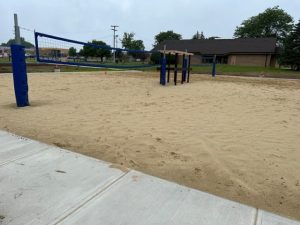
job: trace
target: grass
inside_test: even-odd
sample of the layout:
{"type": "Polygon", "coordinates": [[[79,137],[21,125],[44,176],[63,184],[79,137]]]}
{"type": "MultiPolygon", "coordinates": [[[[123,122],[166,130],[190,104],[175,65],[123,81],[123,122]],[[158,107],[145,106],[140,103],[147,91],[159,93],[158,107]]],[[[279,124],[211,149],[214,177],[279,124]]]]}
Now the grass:
{"type": "MultiPolygon", "coordinates": [[[[258,76],[272,77],[287,78],[300,78],[300,71],[294,71],[289,69],[283,68],[260,67],[256,66],[248,66],[226,65],[220,65],[220,64],[216,66],[217,75],[218,74],[223,75],[227,75],[258,76]]],[[[192,66],[192,73],[208,73],[210,74],[212,70],[211,66],[205,66],[195,65],[197,66],[192,66]]]]}
{"type": "Polygon", "coordinates": [[[60,70],[62,72],[87,72],[92,71],[90,72],[95,71],[104,71],[108,69],[97,68],[81,67],[76,67],[64,66],[66,67],[61,67],[60,70]]]}
{"type": "MultiPolygon", "coordinates": [[[[10,61],[8,57],[1,57],[0,60],[0,64],[3,63],[11,63],[11,59],[10,61]]],[[[36,61],[36,59],[34,58],[26,58],[26,62],[31,63],[35,63],[36,61]]]]}
{"type": "MultiPolygon", "coordinates": [[[[300,79],[300,71],[293,71],[289,69],[281,68],[276,68],[252,66],[223,65],[219,64],[216,66],[217,75],[224,75],[247,76],[259,76],[279,78],[294,78],[300,79]]],[[[31,63],[27,65],[27,72],[53,72],[56,65],[46,64],[36,64],[35,59],[31,59],[27,59],[27,63],[31,63]]],[[[101,71],[108,71],[113,69],[99,68],[80,67],[74,66],[59,66],[61,72],[78,72],[101,71]]],[[[212,65],[192,65],[192,73],[206,74],[210,74],[212,70],[212,65]]],[[[8,63],[9,63],[8,58],[0,58],[0,73],[11,73],[11,67],[8,63]]],[[[140,68],[135,70],[144,71],[151,71],[153,72],[157,70],[156,67],[152,67],[148,68],[140,68]]],[[[126,64],[120,63],[116,65],[125,65],[130,66],[137,65],[137,63],[130,63],[126,64]]],[[[181,65],[178,66],[180,69],[181,65]]],[[[141,65],[141,63],[138,64],[141,65]]]]}

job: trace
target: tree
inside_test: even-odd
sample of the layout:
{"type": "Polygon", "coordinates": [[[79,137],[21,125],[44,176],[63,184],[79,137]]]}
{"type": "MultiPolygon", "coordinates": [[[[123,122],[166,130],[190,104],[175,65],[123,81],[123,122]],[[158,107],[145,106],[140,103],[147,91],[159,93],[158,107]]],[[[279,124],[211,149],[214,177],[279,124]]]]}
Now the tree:
{"type": "MultiPolygon", "coordinates": [[[[135,50],[139,50],[144,51],[145,49],[145,47],[142,40],[134,40],[132,43],[132,48],[130,49],[135,50]]],[[[145,53],[143,52],[130,52],[132,53],[128,53],[134,57],[134,58],[143,60],[144,61],[147,57],[145,53]]]]}
{"type": "Polygon", "coordinates": [[[125,32],[123,35],[123,39],[122,37],[121,41],[123,48],[131,49],[130,48],[132,47],[132,43],[134,39],[134,35],[135,35],[133,32],[129,33],[125,32]]]}
{"type": "Polygon", "coordinates": [[[161,54],[158,52],[154,52],[153,54],[152,52],[150,59],[153,64],[159,64],[161,59],[161,54]]]}
{"type": "Polygon", "coordinates": [[[145,48],[142,40],[133,40],[131,44],[131,45],[130,49],[135,50],[144,50],[145,48]]]}
{"type": "MultiPolygon", "coordinates": [[[[21,45],[25,46],[25,48],[32,48],[35,46],[31,43],[26,41],[25,38],[21,37],[21,45]]],[[[8,43],[2,43],[1,46],[8,47],[9,47],[13,44],[15,44],[15,39],[10,39],[6,42],[8,43]]]]}
{"type": "Polygon", "coordinates": [[[129,33],[125,32],[122,39],[121,40],[121,41],[123,48],[135,50],[144,50],[145,48],[142,40],[134,40],[134,38],[135,34],[133,32],[129,33]]]}
{"type": "MultiPolygon", "coordinates": [[[[121,41],[123,48],[129,49],[132,50],[145,50],[145,47],[142,40],[134,40],[134,38],[135,34],[133,32],[129,33],[125,32],[121,41]]],[[[141,52],[129,52],[128,54],[135,58],[145,59],[145,54],[141,52]]]]}
{"type": "Polygon", "coordinates": [[[293,26],[293,18],[283,10],[278,6],[266,9],[265,11],[242,22],[241,26],[236,27],[235,34],[234,32],[234,37],[239,38],[250,38],[273,37],[278,39],[278,43],[282,43],[283,39],[289,34],[293,26]]]}
{"type": "Polygon", "coordinates": [[[75,57],[77,55],[77,51],[76,48],[72,47],[70,49],[69,47],[68,55],[72,57],[75,57]]]}
{"type": "Polygon", "coordinates": [[[298,24],[295,25],[292,31],[288,37],[284,40],[283,44],[283,48],[281,54],[280,53],[279,63],[283,65],[287,65],[291,66],[292,69],[296,70],[300,70],[300,20],[299,20],[298,24]]]}
{"type": "Polygon", "coordinates": [[[181,34],[176,33],[171,30],[170,31],[162,32],[161,32],[155,36],[155,42],[154,46],[155,46],[166,40],[181,40],[182,38],[181,34]]]}
{"type": "Polygon", "coordinates": [[[108,45],[106,45],[106,43],[102,41],[93,40],[92,42],[88,42],[89,44],[93,44],[98,46],[85,45],[82,50],[80,50],[79,54],[85,57],[85,58],[90,57],[100,57],[102,63],[104,57],[110,57],[111,55],[111,50],[106,48],[107,47],[111,47],[108,45]]]}
{"type": "Polygon", "coordinates": [[[196,33],[196,34],[193,35],[192,39],[201,39],[201,40],[205,39],[205,37],[203,32],[202,30],[200,34],[198,30],[196,33]]]}

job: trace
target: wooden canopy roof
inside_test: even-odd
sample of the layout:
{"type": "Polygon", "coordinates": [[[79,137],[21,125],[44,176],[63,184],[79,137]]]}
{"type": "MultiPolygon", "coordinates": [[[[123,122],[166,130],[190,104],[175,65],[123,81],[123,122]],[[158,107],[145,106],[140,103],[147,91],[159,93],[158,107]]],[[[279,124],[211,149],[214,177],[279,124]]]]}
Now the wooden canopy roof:
{"type": "Polygon", "coordinates": [[[183,55],[193,55],[195,54],[184,51],[172,50],[171,50],[159,50],[158,52],[166,54],[176,55],[174,54],[183,55]]]}

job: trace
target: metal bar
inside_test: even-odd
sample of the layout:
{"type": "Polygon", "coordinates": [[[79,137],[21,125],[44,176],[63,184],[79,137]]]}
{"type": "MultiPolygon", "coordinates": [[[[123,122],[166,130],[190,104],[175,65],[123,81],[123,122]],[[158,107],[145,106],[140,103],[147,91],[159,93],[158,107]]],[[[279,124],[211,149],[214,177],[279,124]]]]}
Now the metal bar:
{"type": "Polygon", "coordinates": [[[47,63],[58,64],[63,65],[80,66],[87,67],[104,68],[109,68],[124,69],[129,68],[127,69],[134,68],[145,68],[154,67],[157,65],[153,65],[135,66],[119,66],[114,65],[94,64],[78,63],[70,62],[65,62],[54,60],[49,60],[38,58],[37,59],[38,62],[47,63]]]}
{"type": "Polygon", "coordinates": [[[177,65],[178,57],[178,53],[176,53],[175,56],[175,61],[174,76],[174,84],[177,85],[177,65]]]}
{"type": "Polygon", "coordinates": [[[190,70],[191,60],[191,56],[189,56],[188,59],[188,67],[187,74],[188,72],[187,77],[187,83],[189,83],[190,75],[190,70]]]}
{"type": "Polygon", "coordinates": [[[163,80],[162,76],[163,64],[163,53],[161,53],[160,56],[160,62],[159,60],[160,64],[160,83],[162,86],[162,78],[163,80]]]}
{"type": "Polygon", "coordinates": [[[35,41],[35,49],[36,59],[38,62],[40,57],[39,54],[38,39],[38,36],[36,32],[34,33],[35,41]]]}
{"type": "Polygon", "coordinates": [[[70,39],[59,37],[42,33],[38,32],[35,32],[37,36],[43,37],[47,37],[52,39],[64,41],[77,44],[94,47],[97,48],[101,48],[114,50],[125,51],[135,53],[153,53],[158,51],[154,51],[138,50],[134,50],[118,48],[114,48],[109,46],[103,45],[98,45],[90,43],[87,43],[70,39]]]}
{"type": "Polygon", "coordinates": [[[184,67],[185,63],[185,55],[183,55],[182,58],[182,70],[181,83],[182,85],[184,82],[184,74],[185,70],[184,72],[185,68],[185,65],[184,67]]]}
{"type": "Polygon", "coordinates": [[[166,58],[165,54],[161,54],[161,63],[160,78],[160,84],[162,85],[166,85],[166,58]]]}
{"type": "Polygon", "coordinates": [[[170,78],[170,74],[171,60],[171,55],[169,52],[168,57],[169,57],[168,64],[168,70],[167,79],[167,83],[169,83],[170,78]]]}
{"type": "Polygon", "coordinates": [[[212,69],[212,76],[215,77],[216,73],[216,55],[214,55],[212,69]]]}

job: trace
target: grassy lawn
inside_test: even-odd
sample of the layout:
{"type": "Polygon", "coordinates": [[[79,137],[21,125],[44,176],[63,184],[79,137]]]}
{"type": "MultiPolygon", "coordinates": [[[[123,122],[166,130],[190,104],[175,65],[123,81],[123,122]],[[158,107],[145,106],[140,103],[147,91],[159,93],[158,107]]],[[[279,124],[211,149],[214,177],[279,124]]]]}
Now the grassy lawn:
{"type": "Polygon", "coordinates": [[[60,71],[63,72],[82,72],[97,71],[103,71],[108,70],[110,69],[98,68],[94,68],[84,67],[80,67],[72,66],[74,67],[68,66],[63,66],[65,67],[60,67],[60,71]]]}
{"type": "MultiPolygon", "coordinates": [[[[296,78],[300,78],[300,71],[293,71],[289,69],[281,68],[260,67],[254,66],[242,66],[226,65],[222,65],[218,64],[216,68],[217,74],[224,75],[232,75],[253,76],[263,76],[267,77],[296,78]]],[[[196,66],[192,66],[192,73],[206,73],[210,74],[212,71],[212,67],[209,65],[202,66],[200,65],[194,65],[196,66]]]]}
{"type": "MultiPolygon", "coordinates": [[[[279,78],[296,78],[300,79],[300,71],[293,71],[289,69],[281,68],[269,68],[253,66],[245,66],[223,65],[220,64],[216,66],[217,75],[225,75],[248,76],[259,76],[279,78]]],[[[27,65],[27,72],[50,72],[54,71],[55,65],[51,64],[36,65],[35,59],[27,59],[27,63],[31,63],[27,65]]],[[[75,66],[59,66],[61,72],[70,72],[99,71],[112,70],[114,69],[100,68],[79,67],[75,66]]],[[[192,65],[192,73],[207,74],[211,74],[212,69],[212,65],[192,65]]],[[[9,63],[8,58],[0,58],[0,73],[6,73],[11,72],[11,66],[6,63],[9,63]]],[[[146,71],[157,71],[157,67],[151,67],[147,68],[139,68],[135,70],[146,71]]],[[[120,63],[115,65],[123,66],[127,65],[128,66],[143,65],[140,63],[120,63]]],[[[182,65],[178,65],[179,69],[182,65]]],[[[133,70],[129,68],[128,70],[133,70]]]]}
{"type": "MultiPolygon", "coordinates": [[[[2,57],[4,58],[0,58],[0,63],[11,63],[10,59],[7,57],[2,57]]],[[[35,63],[36,61],[36,59],[34,58],[26,58],[26,62],[31,63],[35,63]]]]}

